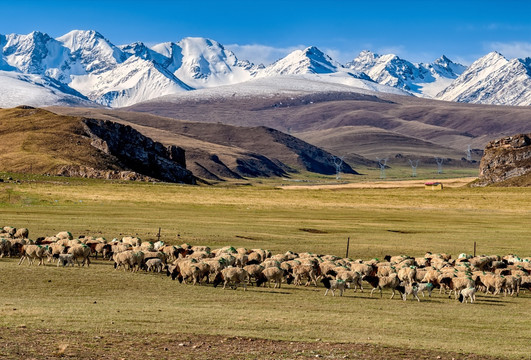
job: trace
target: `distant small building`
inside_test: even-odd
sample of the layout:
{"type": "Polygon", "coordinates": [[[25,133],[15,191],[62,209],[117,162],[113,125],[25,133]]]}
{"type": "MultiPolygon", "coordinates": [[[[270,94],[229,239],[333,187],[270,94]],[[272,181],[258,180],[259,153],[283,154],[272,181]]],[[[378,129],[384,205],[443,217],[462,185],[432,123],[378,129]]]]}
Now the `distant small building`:
{"type": "Polygon", "coordinates": [[[425,189],[428,190],[443,190],[443,184],[439,182],[426,182],[425,185],[425,189]]]}

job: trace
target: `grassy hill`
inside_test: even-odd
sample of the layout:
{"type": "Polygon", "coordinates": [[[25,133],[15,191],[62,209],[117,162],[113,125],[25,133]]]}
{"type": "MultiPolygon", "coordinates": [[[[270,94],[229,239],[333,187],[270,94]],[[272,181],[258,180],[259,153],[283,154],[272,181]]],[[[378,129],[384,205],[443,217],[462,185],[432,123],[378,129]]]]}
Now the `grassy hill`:
{"type": "Polygon", "coordinates": [[[35,173],[41,174],[55,173],[65,165],[84,166],[99,169],[116,171],[121,170],[115,159],[99,151],[91,145],[91,140],[86,134],[79,118],[68,116],[63,116],[41,109],[19,107],[11,109],[0,109],[0,171],[35,173]]]}

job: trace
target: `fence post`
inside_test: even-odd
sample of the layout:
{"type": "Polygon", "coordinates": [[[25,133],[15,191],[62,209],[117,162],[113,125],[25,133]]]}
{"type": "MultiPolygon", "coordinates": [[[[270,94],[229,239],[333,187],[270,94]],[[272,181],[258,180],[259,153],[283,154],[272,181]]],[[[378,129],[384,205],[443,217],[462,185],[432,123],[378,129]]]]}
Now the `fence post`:
{"type": "Polygon", "coordinates": [[[347,259],[349,256],[349,247],[350,237],[348,237],[347,240],[346,256],[347,259]]]}

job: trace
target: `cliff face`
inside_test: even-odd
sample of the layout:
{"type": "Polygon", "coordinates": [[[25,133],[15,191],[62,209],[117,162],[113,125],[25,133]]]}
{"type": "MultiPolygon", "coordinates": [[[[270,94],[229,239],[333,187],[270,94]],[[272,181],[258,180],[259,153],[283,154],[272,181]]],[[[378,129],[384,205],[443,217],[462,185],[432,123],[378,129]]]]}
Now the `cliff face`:
{"type": "Polygon", "coordinates": [[[196,179],[190,171],[186,169],[185,154],[184,149],[173,145],[167,147],[143,135],[132,127],[109,121],[90,119],[84,119],[85,130],[87,135],[91,137],[91,145],[106,154],[115,157],[123,168],[131,170],[119,174],[119,178],[131,178],[131,172],[141,174],[146,177],[169,182],[176,182],[192,184],[196,184],[196,179]]]}
{"type": "Polygon", "coordinates": [[[487,144],[480,165],[480,175],[478,181],[475,185],[479,186],[483,186],[496,184],[510,186],[531,186],[531,133],[529,134],[520,134],[496,140],[487,144]]]}

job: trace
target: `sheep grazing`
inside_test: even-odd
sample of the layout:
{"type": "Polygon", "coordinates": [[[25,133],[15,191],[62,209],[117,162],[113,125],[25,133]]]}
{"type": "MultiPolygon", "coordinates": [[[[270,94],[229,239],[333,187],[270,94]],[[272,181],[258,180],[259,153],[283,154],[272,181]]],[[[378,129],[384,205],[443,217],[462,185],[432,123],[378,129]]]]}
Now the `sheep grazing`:
{"type": "Polygon", "coordinates": [[[471,288],[462,289],[459,293],[459,301],[462,303],[467,303],[467,298],[469,298],[471,303],[473,303],[475,300],[476,287],[469,287],[471,288]]]}
{"type": "Polygon", "coordinates": [[[238,289],[237,288],[238,284],[242,283],[245,291],[247,290],[247,283],[249,278],[249,274],[244,269],[236,267],[230,267],[222,270],[221,272],[217,274],[213,282],[214,287],[216,287],[222,282],[224,283],[223,288],[224,290],[229,283],[234,283],[234,290],[238,289]]]}
{"type": "Polygon", "coordinates": [[[242,268],[247,271],[249,274],[249,281],[252,285],[252,279],[256,280],[257,282],[261,274],[264,269],[264,267],[258,264],[253,264],[251,265],[247,265],[242,268]]]}
{"type": "Polygon", "coordinates": [[[398,277],[401,281],[405,281],[409,284],[413,284],[411,283],[415,282],[416,276],[416,267],[414,266],[403,266],[398,272],[398,277]]]}
{"type": "Polygon", "coordinates": [[[331,280],[331,279],[327,277],[323,277],[321,280],[326,289],[325,293],[325,297],[327,295],[329,291],[331,291],[333,296],[335,296],[335,290],[339,290],[339,295],[342,296],[345,289],[349,287],[349,284],[342,280],[331,280]]]}

